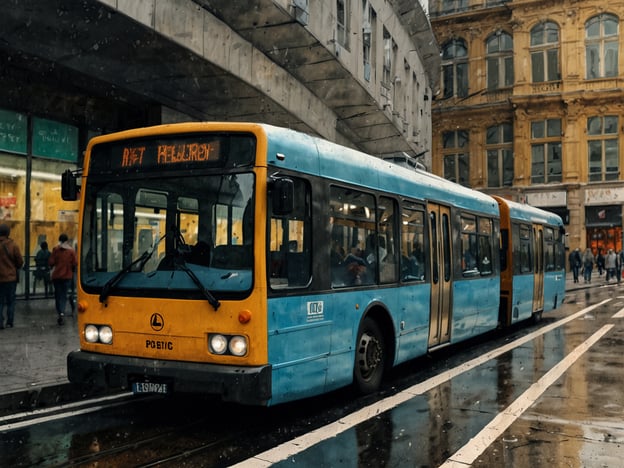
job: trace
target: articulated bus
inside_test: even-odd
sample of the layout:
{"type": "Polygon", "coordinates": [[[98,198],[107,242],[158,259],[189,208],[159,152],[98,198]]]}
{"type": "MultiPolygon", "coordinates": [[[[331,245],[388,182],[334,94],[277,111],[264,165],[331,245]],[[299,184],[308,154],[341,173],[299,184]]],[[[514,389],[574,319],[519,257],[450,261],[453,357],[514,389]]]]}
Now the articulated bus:
{"type": "Polygon", "coordinates": [[[71,382],[100,387],[132,389],[135,393],[199,392],[219,395],[223,400],[256,405],[272,405],[321,394],[351,384],[362,393],[378,390],[385,371],[408,360],[560,306],[564,296],[563,224],[558,216],[474,191],[417,169],[407,168],[301,133],[264,124],[215,122],[174,124],[131,130],[94,138],[87,147],[79,191],[75,172],[63,175],[63,198],[81,200],[80,210],[78,291],[80,350],[68,354],[68,377],[71,382]]]}

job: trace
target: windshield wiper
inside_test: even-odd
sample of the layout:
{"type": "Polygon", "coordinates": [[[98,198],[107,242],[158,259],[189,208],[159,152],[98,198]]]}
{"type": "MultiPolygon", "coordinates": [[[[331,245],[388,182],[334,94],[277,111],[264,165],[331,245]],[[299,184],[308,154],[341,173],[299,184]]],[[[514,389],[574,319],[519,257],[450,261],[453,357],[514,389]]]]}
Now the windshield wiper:
{"type": "Polygon", "coordinates": [[[105,283],[99,296],[100,303],[103,303],[109,295],[111,291],[128,272],[129,273],[135,264],[140,263],[142,268],[151,256],[152,252],[145,251],[142,255],[131,263],[121,270],[114,276],[110,280],[105,283]]]}
{"type": "Polygon", "coordinates": [[[140,264],[137,271],[142,271],[145,265],[150,259],[160,243],[167,235],[165,234],[159,238],[150,251],[146,251],[139,257],[120,271],[106,283],[104,285],[100,294],[99,299],[100,303],[103,303],[109,295],[112,290],[127,273],[131,271],[136,264],[140,264]]]}
{"type": "Polygon", "coordinates": [[[192,280],[200,291],[205,297],[211,306],[217,311],[220,305],[220,303],[212,294],[202,283],[201,281],[196,275],[186,264],[185,260],[181,257],[177,257],[174,263],[174,268],[177,267],[181,270],[185,272],[192,280]]]}

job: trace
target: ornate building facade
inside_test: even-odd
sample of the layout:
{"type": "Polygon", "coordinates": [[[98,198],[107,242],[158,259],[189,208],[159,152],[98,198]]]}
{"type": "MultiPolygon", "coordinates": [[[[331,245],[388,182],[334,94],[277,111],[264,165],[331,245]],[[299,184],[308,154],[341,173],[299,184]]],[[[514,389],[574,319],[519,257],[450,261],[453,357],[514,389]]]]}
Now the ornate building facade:
{"type": "Polygon", "coordinates": [[[624,17],[624,3],[593,0],[552,0],[547,2],[534,0],[431,0],[429,4],[432,26],[442,53],[442,72],[439,92],[432,103],[432,172],[479,190],[543,208],[560,214],[567,225],[568,248],[622,249],[622,214],[624,198],[622,139],[624,129],[623,48],[619,25],[624,17]]]}

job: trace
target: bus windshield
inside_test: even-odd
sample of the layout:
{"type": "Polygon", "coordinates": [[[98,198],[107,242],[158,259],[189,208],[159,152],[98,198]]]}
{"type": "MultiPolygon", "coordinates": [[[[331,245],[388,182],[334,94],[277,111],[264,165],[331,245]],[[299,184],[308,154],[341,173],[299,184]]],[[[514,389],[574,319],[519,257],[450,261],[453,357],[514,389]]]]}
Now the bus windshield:
{"type": "Polygon", "coordinates": [[[109,295],[168,297],[195,299],[215,295],[239,294],[250,290],[252,283],[252,251],[254,174],[250,172],[220,174],[191,172],[183,174],[151,173],[148,178],[92,176],[86,186],[81,251],[81,284],[86,291],[99,294],[102,302],[109,295]]]}

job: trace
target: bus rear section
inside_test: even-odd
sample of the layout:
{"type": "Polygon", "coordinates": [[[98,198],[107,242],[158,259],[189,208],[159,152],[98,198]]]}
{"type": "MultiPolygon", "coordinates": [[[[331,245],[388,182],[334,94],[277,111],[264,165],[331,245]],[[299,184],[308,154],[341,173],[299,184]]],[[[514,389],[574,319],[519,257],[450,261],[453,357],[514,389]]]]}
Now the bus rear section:
{"type": "Polygon", "coordinates": [[[564,242],[565,234],[562,221],[559,216],[531,206],[517,203],[498,197],[494,197],[499,204],[501,216],[501,304],[500,321],[502,326],[508,326],[514,323],[531,318],[540,319],[543,313],[559,307],[565,299],[565,267],[564,242]]]}

